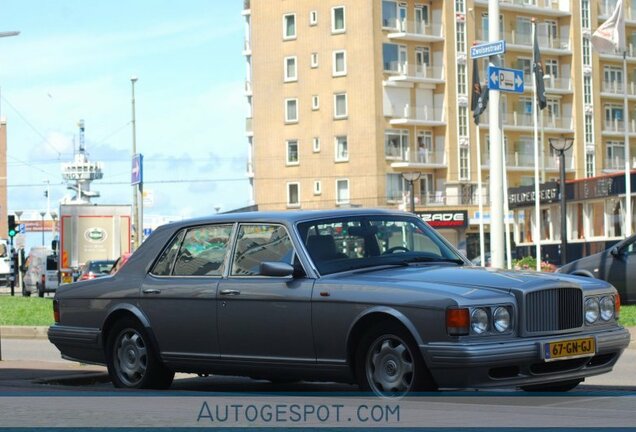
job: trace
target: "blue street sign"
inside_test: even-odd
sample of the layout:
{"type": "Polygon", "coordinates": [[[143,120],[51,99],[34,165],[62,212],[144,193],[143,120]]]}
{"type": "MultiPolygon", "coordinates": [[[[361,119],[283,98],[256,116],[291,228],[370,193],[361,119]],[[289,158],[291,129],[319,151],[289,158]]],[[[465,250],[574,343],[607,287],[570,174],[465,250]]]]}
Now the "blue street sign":
{"type": "Polygon", "coordinates": [[[153,231],[152,228],[144,228],[143,231],[144,238],[145,237],[149,236],[152,232],[153,231]]]}
{"type": "Polygon", "coordinates": [[[19,224],[18,227],[18,232],[21,234],[25,234],[26,232],[26,225],[24,224],[19,224]]]}
{"type": "Polygon", "coordinates": [[[472,47],[470,52],[471,58],[477,58],[488,57],[494,55],[503,54],[505,51],[505,40],[502,40],[494,42],[486,43],[478,45],[472,47]]]}
{"type": "Polygon", "coordinates": [[[488,68],[488,88],[491,90],[499,90],[507,92],[522,93],[524,92],[524,74],[522,70],[510,69],[495,67],[492,66],[488,68]]]}
{"type": "Polygon", "coordinates": [[[134,154],[132,160],[131,181],[131,185],[135,185],[143,183],[143,154],[134,154]]]}

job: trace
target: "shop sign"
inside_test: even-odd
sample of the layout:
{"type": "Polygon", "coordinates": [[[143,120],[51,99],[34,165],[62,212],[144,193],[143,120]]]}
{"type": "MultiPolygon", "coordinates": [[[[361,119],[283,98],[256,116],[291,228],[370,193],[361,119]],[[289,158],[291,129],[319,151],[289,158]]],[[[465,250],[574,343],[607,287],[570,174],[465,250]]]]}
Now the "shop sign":
{"type": "MultiPolygon", "coordinates": [[[[509,208],[524,207],[535,205],[536,200],[535,195],[535,186],[521,186],[523,187],[511,188],[508,189],[509,208]]],[[[559,198],[559,184],[556,182],[549,182],[540,185],[540,204],[547,204],[557,202],[559,198]]]]}
{"type": "MultiPolygon", "coordinates": [[[[625,177],[624,173],[618,173],[610,176],[605,176],[580,180],[568,184],[568,189],[566,193],[568,200],[584,200],[602,198],[624,194],[625,192],[625,177]]],[[[631,172],[631,184],[633,192],[636,184],[636,172],[631,172]]]]}
{"type": "Polygon", "coordinates": [[[420,217],[432,227],[437,228],[464,228],[468,226],[468,211],[428,211],[426,212],[419,212],[416,214],[420,217]]]}

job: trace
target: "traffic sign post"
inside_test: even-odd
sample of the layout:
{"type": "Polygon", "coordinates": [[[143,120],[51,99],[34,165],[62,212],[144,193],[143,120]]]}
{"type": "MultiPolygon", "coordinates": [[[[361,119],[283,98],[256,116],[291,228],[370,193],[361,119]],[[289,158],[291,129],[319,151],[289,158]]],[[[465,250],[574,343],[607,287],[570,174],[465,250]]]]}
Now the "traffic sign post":
{"type": "Polygon", "coordinates": [[[472,47],[470,52],[471,58],[479,58],[502,54],[505,53],[506,48],[505,44],[505,40],[499,40],[501,41],[492,42],[476,45],[472,47]]]}
{"type": "Polygon", "coordinates": [[[507,92],[520,93],[524,93],[524,74],[522,70],[502,68],[492,66],[488,68],[488,88],[491,90],[498,90],[507,92]]]}

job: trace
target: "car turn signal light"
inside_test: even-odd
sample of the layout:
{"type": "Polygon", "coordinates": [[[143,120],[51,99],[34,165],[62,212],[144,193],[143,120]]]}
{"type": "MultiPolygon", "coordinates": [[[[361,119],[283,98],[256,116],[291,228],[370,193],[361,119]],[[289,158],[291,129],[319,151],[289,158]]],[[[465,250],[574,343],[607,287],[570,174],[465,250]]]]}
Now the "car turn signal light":
{"type": "Polygon", "coordinates": [[[53,300],[53,304],[54,322],[59,324],[60,320],[59,301],[57,300],[53,300]]]}
{"type": "Polygon", "coordinates": [[[465,335],[469,334],[470,323],[469,310],[468,308],[458,308],[456,309],[447,309],[446,316],[446,321],[448,334],[454,336],[465,335]]]}
{"type": "Polygon", "coordinates": [[[621,295],[617,294],[615,296],[615,303],[614,301],[615,307],[615,317],[614,315],[615,320],[618,320],[620,316],[620,312],[621,304],[620,296],[621,295]]]}

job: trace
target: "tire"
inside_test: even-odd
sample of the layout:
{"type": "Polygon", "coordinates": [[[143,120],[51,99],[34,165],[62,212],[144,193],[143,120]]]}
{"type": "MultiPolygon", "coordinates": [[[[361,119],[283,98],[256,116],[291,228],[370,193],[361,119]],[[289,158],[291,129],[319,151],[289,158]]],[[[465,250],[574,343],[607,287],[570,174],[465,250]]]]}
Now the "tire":
{"type": "Polygon", "coordinates": [[[371,392],[380,397],[387,398],[398,398],[414,392],[423,391],[433,391],[437,388],[423,360],[415,342],[409,332],[401,326],[392,322],[384,321],[369,329],[363,336],[357,346],[355,357],[355,370],[358,383],[362,391],[371,392]]]}
{"type": "Polygon", "coordinates": [[[565,381],[543,384],[523,386],[519,387],[524,391],[529,392],[567,392],[574,389],[576,387],[584,380],[579,379],[577,380],[565,381]]]}
{"type": "Polygon", "coordinates": [[[112,382],[115,387],[121,388],[138,389],[142,388],[149,389],[165,389],[171,386],[174,376],[174,372],[166,368],[160,361],[147,333],[141,324],[137,321],[129,318],[125,318],[117,322],[108,334],[106,346],[106,357],[108,371],[112,382]]]}

